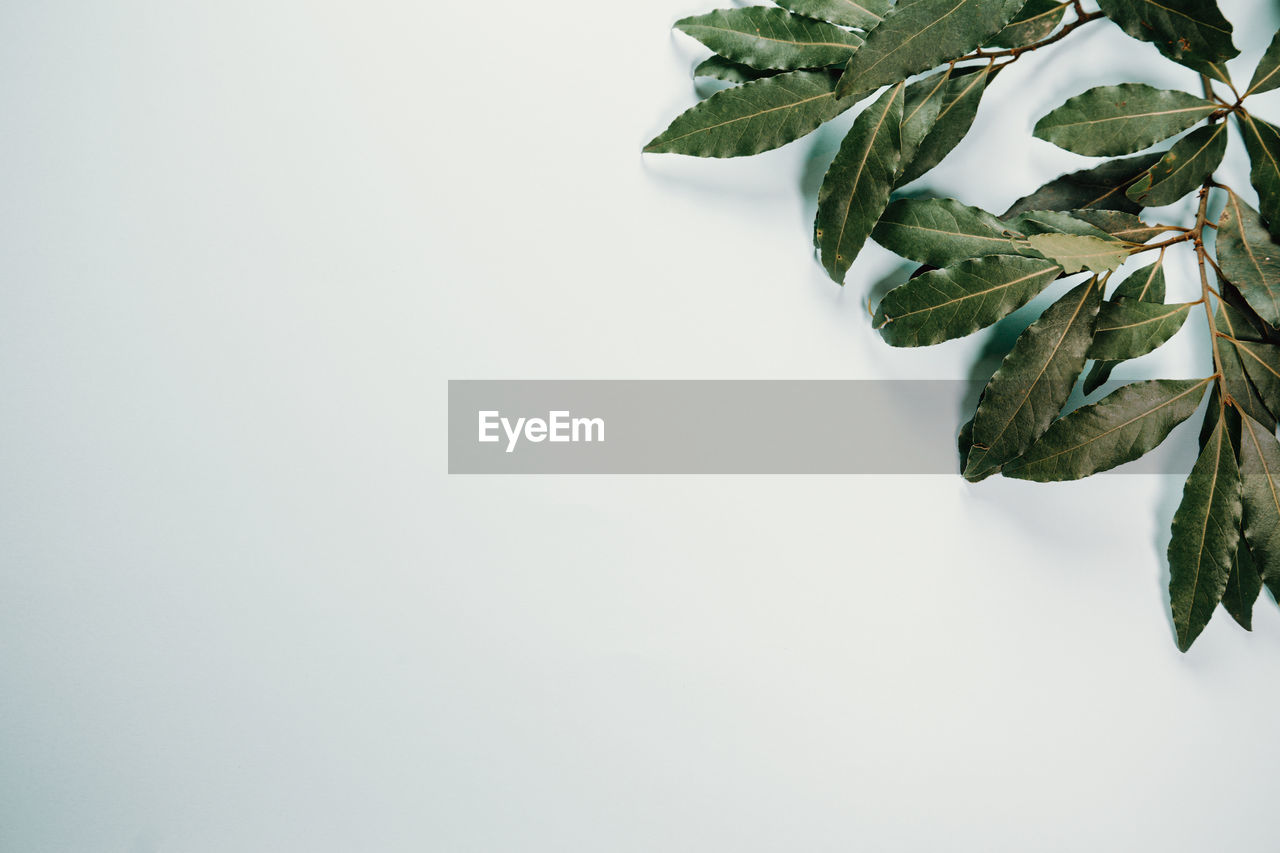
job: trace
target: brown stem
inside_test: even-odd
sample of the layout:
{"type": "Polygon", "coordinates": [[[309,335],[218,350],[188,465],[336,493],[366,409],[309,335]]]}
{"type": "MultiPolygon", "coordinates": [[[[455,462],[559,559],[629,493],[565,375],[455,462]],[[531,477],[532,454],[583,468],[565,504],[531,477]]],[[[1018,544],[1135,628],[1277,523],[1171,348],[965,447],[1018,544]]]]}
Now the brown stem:
{"type": "Polygon", "coordinates": [[[1055,33],[1037,42],[1019,47],[994,51],[985,50],[981,48],[961,58],[954,60],[952,64],[969,60],[1007,58],[1010,62],[1014,61],[1024,54],[1051,45],[1064,38],[1076,29],[1091,21],[1104,17],[1104,13],[1100,11],[1094,12],[1084,12],[1078,1],[1073,4],[1077,17],[1055,33]]]}

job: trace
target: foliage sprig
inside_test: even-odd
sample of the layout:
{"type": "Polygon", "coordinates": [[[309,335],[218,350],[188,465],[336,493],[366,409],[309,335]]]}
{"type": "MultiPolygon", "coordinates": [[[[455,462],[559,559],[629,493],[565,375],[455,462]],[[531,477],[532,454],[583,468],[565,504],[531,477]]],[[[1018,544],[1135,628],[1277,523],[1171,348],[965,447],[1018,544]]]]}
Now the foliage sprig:
{"type": "Polygon", "coordinates": [[[1280,87],[1280,33],[1273,39],[1243,92],[1231,80],[1225,62],[1237,56],[1232,27],[1212,0],[1098,0],[1096,10],[1077,0],[778,0],[775,6],[746,6],[683,19],[675,25],[714,51],[694,72],[732,83],[682,114],[644,150],[720,158],[751,155],[792,142],[857,104],[865,104],[839,148],[819,190],[814,242],[821,265],[840,284],[869,238],[921,267],[883,297],[873,312],[873,326],[891,346],[935,345],[988,327],[1031,301],[1057,279],[1080,277],[1015,340],[959,434],[960,471],[973,482],[995,474],[1040,482],[1079,479],[1141,457],[1206,404],[1199,455],[1185,484],[1168,548],[1170,605],[1179,649],[1188,650],[1220,604],[1246,629],[1264,584],[1280,595],[1280,247],[1280,130],[1247,109],[1248,97],[1280,87]],[[1109,159],[1047,183],[998,215],[949,199],[895,197],[900,189],[933,169],[968,133],[986,88],[1004,67],[1097,21],[1107,21],[1200,76],[1199,94],[1134,83],[1089,88],[1039,119],[1033,135],[1077,154],[1109,159]],[[1212,356],[1207,377],[1134,381],[1067,413],[1064,409],[1082,373],[1088,396],[1102,388],[1117,364],[1153,352],[1179,331],[1193,311],[1204,311],[1212,356]],[[1231,124],[1244,140],[1259,208],[1213,178],[1226,153],[1231,124]],[[1200,298],[1183,304],[1166,302],[1164,267],[1168,252],[1188,249],[1198,270],[1200,298]],[[1148,224],[1138,216],[1147,207],[1163,207],[1195,194],[1194,222],[1148,224]],[[1151,252],[1155,259],[1113,286],[1113,275],[1125,261],[1151,252]]]}

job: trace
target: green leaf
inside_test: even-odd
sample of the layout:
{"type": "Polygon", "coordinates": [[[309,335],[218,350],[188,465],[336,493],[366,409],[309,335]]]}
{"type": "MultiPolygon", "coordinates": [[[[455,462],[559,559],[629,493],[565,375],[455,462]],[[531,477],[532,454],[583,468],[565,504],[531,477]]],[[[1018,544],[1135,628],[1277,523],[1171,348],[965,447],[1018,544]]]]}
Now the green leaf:
{"type": "Polygon", "coordinates": [[[1125,194],[1126,189],[1160,158],[1161,154],[1147,154],[1134,157],[1107,161],[1093,168],[1064,175],[1044,185],[1033,193],[1017,201],[1003,214],[1002,219],[1027,211],[1048,209],[1059,210],[1104,209],[1135,213],[1141,210],[1141,206],[1128,199],[1125,194]]]}
{"type": "Polygon", "coordinates": [[[1220,164],[1226,149],[1227,137],[1225,122],[1195,130],[1177,142],[1147,174],[1132,185],[1126,192],[1130,198],[1147,206],[1156,207],[1172,204],[1200,187],[1202,183],[1220,164]]]}
{"type": "Polygon", "coordinates": [[[778,5],[798,14],[827,21],[844,26],[866,29],[872,29],[882,21],[891,4],[890,0],[775,0],[778,5]]]}
{"type": "Polygon", "coordinates": [[[1275,89],[1280,86],[1280,30],[1275,35],[1255,70],[1253,77],[1248,88],[1245,93],[1246,96],[1275,89]]]}
{"type": "Polygon", "coordinates": [[[1079,408],[1053,423],[1041,438],[1020,458],[1006,464],[1002,472],[1007,477],[1044,482],[1080,479],[1137,459],[1160,444],[1174,428],[1194,414],[1206,390],[1214,379],[1210,378],[1198,380],[1152,380],[1125,385],[1095,403],[1079,408]]]}
{"type": "Polygon", "coordinates": [[[759,69],[792,70],[845,64],[864,42],[856,33],[828,23],[792,14],[784,9],[759,6],[747,7],[715,11],[702,15],[684,18],[675,23],[676,28],[700,41],[720,56],[759,69]]]}
{"type": "Polygon", "coordinates": [[[836,76],[826,71],[795,71],[751,82],[715,93],[676,118],[666,130],[647,145],[644,150],[651,153],[671,153],[720,158],[747,156],[780,147],[809,133],[853,104],[853,100],[839,101],[834,94],[836,76]]]}
{"type": "Polygon", "coordinates": [[[900,156],[899,145],[904,86],[900,84],[888,90],[856,119],[827,172],[819,192],[814,235],[823,266],[834,281],[840,284],[887,205],[900,156]]]}
{"type": "Polygon", "coordinates": [[[1245,414],[1242,418],[1240,465],[1244,513],[1243,531],[1262,574],[1269,579],[1280,580],[1280,446],[1273,431],[1245,414]]]}
{"type": "MultiPolygon", "coordinates": [[[[1162,262],[1156,262],[1134,272],[1117,287],[1112,296],[1113,300],[1140,300],[1153,303],[1163,303],[1165,296],[1166,284],[1162,262]]],[[[1090,394],[1106,382],[1115,366],[1121,363],[1120,360],[1099,360],[1092,367],[1085,379],[1083,386],[1084,393],[1090,394]]]]}
{"type": "Polygon", "coordinates": [[[1113,299],[1135,299],[1158,303],[1163,302],[1166,294],[1166,281],[1162,262],[1158,261],[1135,271],[1116,288],[1113,294],[1113,299]]]}
{"type": "Polygon", "coordinates": [[[1164,231],[1162,227],[1149,225],[1133,214],[1119,211],[1109,210],[1086,209],[1070,211],[1071,215],[1093,225],[1113,237],[1137,244],[1143,244],[1164,231]]]}
{"type": "Polygon", "coordinates": [[[953,199],[931,199],[927,200],[899,199],[886,208],[871,236],[884,247],[906,258],[937,267],[945,267],[966,259],[998,254],[1015,254],[1017,250],[1013,240],[1014,235],[1006,225],[985,211],[964,205],[953,199]]]}
{"type": "Polygon", "coordinates": [[[1026,4],[1007,26],[987,43],[995,47],[1012,48],[1025,46],[1041,40],[1051,34],[1063,18],[1067,5],[1059,0],[1029,0],[1026,4]]]}
{"type": "Polygon", "coordinates": [[[1184,486],[1183,498],[1173,520],[1171,540],[1168,549],[1171,606],[1179,649],[1186,651],[1207,624],[1224,593],[1239,540],[1242,515],[1241,488],[1235,453],[1229,437],[1225,418],[1220,418],[1184,486]]]}
{"type": "Polygon", "coordinates": [[[729,83],[740,84],[767,77],[777,76],[781,72],[770,70],[758,70],[744,64],[735,62],[719,55],[712,55],[697,65],[693,71],[694,77],[702,77],[718,79],[729,83]]]}
{"type": "Polygon", "coordinates": [[[1259,208],[1268,225],[1280,229],[1280,129],[1245,112],[1240,117],[1245,144],[1251,164],[1250,181],[1259,195],[1259,208]]]}
{"type": "Polygon", "coordinates": [[[1132,38],[1153,43],[1165,57],[1226,83],[1225,61],[1239,54],[1232,41],[1232,25],[1223,17],[1214,0],[1098,0],[1102,10],[1132,38]]]}
{"type": "Polygon", "coordinates": [[[1105,156],[1134,153],[1187,129],[1219,108],[1215,103],[1183,92],[1157,89],[1144,84],[1128,83],[1115,86],[1096,87],[1070,99],[1040,120],[1035,127],[1034,135],[1072,152],[1090,156],[1105,156]]]}
{"type": "Polygon", "coordinates": [[[1245,371],[1264,406],[1275,417],[1280,417],[1280,376],[1280,346],[1239,340],[1232,342],[1238,354],[1245,371]]]}
{"type": "Polygon", "coordinates": [[[1217,341],[1217,351],[1223,375],[1222,383],[1227,393],[1236,406],[1251,417],[1274,430],[1276,425],[1276,419],[1260,395],[1249,375],[1245,363],[1248,356],[1234,345],[1231,338],[1236,337],[1237,328],[1247,328],[1247,320],[1220,300],[1215,315],[1215,324],[1217,331],[1230,337],[1219,337],[1217,341]]]}
{"type": "Polygon", "coordinates": [[[1169,305],[1133,299],[1121,299],[1103,303],[1088,356],[1093,359],[1119,361],[1140,357],[1153,351],[1165,343],[1184,325],[1190,310],[1197,303],[1185,303],[1169,305]]]}
{"type": "Polygon", "coordinates": [[[1272,327],[1280,326],[1280,247],[1272,242],[1269,232],[1257,211],[1247,205],[1233,192],[1228,191],[1226,203],[1218,222],[1216,249],[1217,258],[1223,274],[1236,288],[1255,312],[1272,327]]]}
{"type": "Polygon", "coordinates": [[[1044,210],[1042,211],[1028,211],[1008,220],[1009,225],[1026,234],[1071,234],[1096,237],[1104,240],[1111,238],[1107,232],[1089,222],[1074,215],[1074,212],[1044,210]]]}
{"type": "Polygon", "coordinates": [[[1223,606],[1236,621],[1246,630],[1252,630],[1251,624],[1253,607],[1262,589],[1263,581],[1247,543],[1243,537],[1238,542],[1236,557],[1233,562],[1222,602],[1223,606]]]}
{"type": "Polygon", "coordinates": [[[961,56],[978,47],[1003,29],[1024,4],[1026,0],[915,0],[896,5],[867,37],[866,44],[850,59],[840,83],[840,97],[856,92],[868,91],[896,82],[961,56]]]}
{"type": "Polygon", "coordinates": [[[1024,453],[1046,430],[1065,404],[1083,365],[1100,306],[1102,289],[1095,277],[1071,290],[1047,309],[1019,338],[986,387],[985,396],[975,415],[972,448],[964,474],[967,479],[976,479],[990,474],[1024,453]]]}
{"type": "Polygon", "coordinates": [[[966,69],[924,78],[908,87],[908,98],[916,86],[928,86],[929,102],[914,113],[909,109],[904,112],[904,138],[902,170],[894,186],[902,186],[920,177],[940,163],[966,135],[971,127],[987,84],[995,73],[989,66],[976,69],[966,69]],[[937,111],[930,114],[936,99],[937,111]],[[935,80],[938,76],[946,77],[941,81],[935,80]]]}
{"type": "Polygon", "coordinates": [[[1048,260],[1007,255],[994,255],[982,258],[966,260],[944,269],[927,272],[888,292],[879,304],[872,322],[888,344],[901,347],[931,345],[967,335],[992,324],[1028,302],[1059,276],[1061,268],[1048,260]]]}
{"type": "Polygon", "coordinates": [[[1060,264],[1068,274],[1084,270],[1103,272],[1115,270],[1129,257],[1129,248],[1119,241],[1075,234],[1053,233],[1049,234],[1034,234],[1027,238],[1027,242],[1036,252],[1060,264]]]}

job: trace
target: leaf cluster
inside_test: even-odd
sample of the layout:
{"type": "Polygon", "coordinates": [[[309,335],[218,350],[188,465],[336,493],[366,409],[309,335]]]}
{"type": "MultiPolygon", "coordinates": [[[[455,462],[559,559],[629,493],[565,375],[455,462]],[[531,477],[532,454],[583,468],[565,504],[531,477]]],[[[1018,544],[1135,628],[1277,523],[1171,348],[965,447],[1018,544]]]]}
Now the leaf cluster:
{"type": "Polygon", "coordinates": [[[707,157],[741,157],[780,147],[861,104],[819,190],[812,240],[829,277],[841,284],[868,239],[922,266],[884,296],[873,313],[873,326],[890,346],[932,346],[994,325],[1063,279],[1064,291],[1019,336],[986,386],[958,441],[962,474],[973,482],[995,475],[1040,482],[1080,479],[1139,458],[1202,409],[1201,450],[1185,484],[1169,544],[1170,602],[1179,648],[1187,650],[1221,604],[1246,629],[1263,585],[1280,592],[1280,249],[1280,130],[1248,110],[1248,96],[1280,87],[1280,34],[1273,40],[1242,93],[1231,80],[1225,62],[1237,55],[1230,24],[1211,0],[1101,0],[1092,12],[1079,0],[782,0],[773,5],[720,10],[678,21],[676,27],[714,51],[694,72],[732,83],[682,114],[644,150],[707,157]],[[1160,89],[1138,82],[1090,88],[1046,113],[1033,135],[1076,154],[1105,159],[1090,168],[1052,180],[997,215],[954,200],[894,196],[940,163],[970,130],[985,92],[1003,68],[1029,52],[1053,45],[1092,21],[1106,21],[1201,76],[1201,92],[1160,89]],[[1082,375],[1087,396],[1104,388],[1115,366],[1161,348],[1195,311],[1206,317],[1214,362],[1202,378],[1132,381],[1070,412],[1064,409],[1082,375]],[[1249,157],[1257,207],[1214,179],[1232,133],[1239,133],[1249,157]],[[1176,251],[1190,254],[1200,277],[1200,299],[1173,303],[1166,300],[1165,259],[1176,251]],[[1189,223],[1149,224],[1141,214],[1195,195],[1197,216],[1189,223]],[[1115,273],[1124,263],[1147,252],[1155,257],[1122,280],[1115,273]],[[1210,222],[1211,203],[1223,212],[1210,222]]]}

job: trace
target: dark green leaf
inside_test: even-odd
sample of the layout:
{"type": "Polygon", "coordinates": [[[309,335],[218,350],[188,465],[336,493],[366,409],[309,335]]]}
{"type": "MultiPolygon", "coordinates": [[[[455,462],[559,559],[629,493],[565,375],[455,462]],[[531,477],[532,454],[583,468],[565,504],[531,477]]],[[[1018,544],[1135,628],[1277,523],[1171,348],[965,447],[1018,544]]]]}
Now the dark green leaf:
{"type": "Polygon", "coordinates": [[[1006,464],[1002,472],[1007,477],[1043,482],[1080,479],[1136,459],[1160,444],[1174,428],[1194,414],[1206,390],[1213,381],[1211,377],[1203,380],[1152,380],[1125,385],[1093,404],[1079,408],[1053,423],[1041,438],[1020,458],[1006,464]]]}
{"type": "Polygon", "coordinates": [[[1017,250],[1013,240],[1013,234],[1006,225],[987,212],[964,205],[953,199],[936,199],[924,200],[903,199],[890,203],[872,233],[873,238],[884,247],[906,258],[937,267],[945,267],[965,259],[997,254],[1015,254],[1017,250]]]}
{"type": "Polygon", "coordinates": [[[1065,404],[1084,362],[1100,305],[1102,288],[1095,278],[1074,288],[1047,309],[1019,338],[986,387],[985,396],[975,415],[972,448],[964,476],[971,480],[988,475],[1024,453],[1046,430],[1065,404]]]}
{"type": "Polygon", "coordinates": [[[891,4],[890,0],[775,0],[778,5],[798,14],[827,21],[845,26],[871,29],[880,23],[891,4]]]}
{"type": "Polygon", "coordinates": [[[1168,305],[1135,299],[1121,299],[1103,303],[1088,356],[1093,359],[1119,361],[1140,357],[1155,350],[1166,342],[1183,326],[1191,308],[1197,303],[1185,303],[1168,305]]]}
{"type": "MultiPolygon", "coordinates": [[[[1157,303],[1164,302],[1166,286],[1162,262],[1156,262],[1134,272],[1117,287],[1112,296],[1113,300],[1131,299],[1157,303]]],[[[1095,363],[1085,378],[1083,389],[1086,394],[1090,394],[1105,383],[1110,377],[1111,372],[1121,361],[1100,361],[1095,363]]]]}
{"type": "Polygon", "coordinates": [[[1280,229],[1280,129],[1246,113],[1241,118],[1242,130],[1245,144],[1251,164],[1250,180],[1259,196],[1259,209],[1269,226],[1280,229]]]}
{"type": "Polygon", "coordinates": [[[913,116],[909,122],[904,119],[904,156],[902,169],[895,185],[902,186],[918,178],[936,166],[967,134],[973,122],[987,84],[996,72],[985,66],[979,69],[952,72],[940,87],[935,75],[912,84],[908,89],[908,94],[916,86],[929,85],[930,103],[914,115],[908,110],[903,114],[913,116]],[[936,98],[937,111],[930,114],[936,98]],[[909,132],[914,140],[907,138],[909,132]]]}
{"type": "Polygon", "coordinates": [[[777,76],[781,72],[770,70],[758,70],[744,64],[735,62],[718,55],[712,55],[695,67],[693,76],[712,78],[736,84],[740,84],[767,77],[777,76]]]}
{"type": "Polygon", "coordinates": [[[1142,244],[1163,232],[1163,227],[1148,225],[1134,214],[1111,210],[1086,209],[1070,211],[1071,215],[1090,223],[1113,237],[1137,244],[1142,244]]]}
{"type": "Polygon", "coordinates": [[[1243,532],[1261,573],[1269,579],[1280,580],[1280,446],[1273,431],[1247,415],[1243,415],[1240,460],[1244,514],[1243,532]]]}
{"type": "Polygon", "coordinates": [[[1246,373],[1263,404],[1273,416],[1280,417],[1280,357],[1280,347],[1274,345],[1240,340],[1233,343],[1246,373]]]}
{"type": "Polygon", "coordinates": [[[1248,304],[1238,290],[1228,281],[1219,279],[1219,289],[1235,325],[1234,335],[1236,339],[1280,344],[1280,332],[1266,324],[1248,304]]]}
{"type": "Polygon", "coordinates": [[[840,83],[840,97],[857,92],[870,91],[887,84],[891,84],[961,56],[978,47],[1000,31],[1020,9],[1026,0],[914,0],[894,7],[879,25],[868,34],[866,44],[850,59],[840,83]]]}
{"type": "Polygon", "coordinates": [[[1104,230],[1089,222],[1074,215],[1074,212],[1046,210],[1024,212],[1007,221],[1010,226],[1027,234],[1071,234],[1109,239],[1110,235],[1104,230]]]}
{"type": "Polygon", "coordinates": [[[1015,202],[1000,218],[1006,218],[1023,212],[1047,209],[1059,210],[1098,209],[1115,210],[1133,213],[1140,211],[1142,207],[1128,199],[1125,194],[1126,189],[1160,158],[1160,154],[1148,154],[1108,161],[1093,168],[1064,175],[1046,184],[1035,192],[1015,202]]]}
{"type": "Polygon", "coordinates": [[[1034,135],[1075,153],[1092,156],[1107,156],[1137,152],[1191,127],[1219,107],[1212,102],[1183,92],[1157,89],[1144,84],[1128,83],[1115,86],[1096,87],[1070,99],[1040,120],[1035,127],[1034,135]]]}
{"type": "Polygon", "coordinates": [[[720,158],[752,155],[784,145],[809,133],[853,104],[853,100],[839,101],[834,96],[835,75],[824,71],[794,71],[717,92],[676,118],[666,130],[648,144],[644,150],[651,153],[671,153],[720,158]]]}
{"type": "Polygon", "coordinates": [[[1172,204],[1200,187],[1202,183],[1219,165],[1225,152],[1227,140],[1226,123],[1220,123],[1195,130],[1177,142],[1147,174],[1128,189],[1127,194],[1131,199],[1147,206],[1156,207],[1172,204]]]}
{"type": "Polygon", "coordinates": [[[1228,192],[1226,203],[1218,223],[1216,254],[1223,274],[1259,316],[1272,326],[1280,326],[1280,247],[1273,243],[1260,215],[1232,192],[1228,192]]]}
{"type": "Polygon", "coordinates": [[[1115,270],[1129,257],[1129,248],[1122,242],[1098,237],[1064,233],[1032,234],[1026,241],[1035,252],[1058,263],[1068,274],[1084,270],[1103,272],[1115,270]]]}
{"type": "Polygon", "coordinates": [[[960,461],[960,469],[963,470],[967,463],[967,458],[972,446],[972,440],[973,420],[971,417],[961,428],[957,438],[957,445],[960,461]]]}
{"type": "Polygon", "coordinates": [[[966,260],[948,268],[927,272],[888,292],[878,306],[873,322],[886,341],[893,346],[914,346],[931,345],[966,335],[992,324],[1028,302],[1058,277],[1062,268],[1044,259],[1002,255],[993,255],[985,258],[966,260]]]}
{"type": "Polygon", "coordinates": [[[947,99],[951,80],[950,68],[928,76],[907,86],[904,96],[904,110],[901,131],[901,148],[900,171],[909,169],[921,144],[932,128],[947,99]]]}
{"type": "Polygon", "coordinates": [[[1041,40],[1053,32],[1062,19],[1068,4],[1057,0],[1029,0],[1026,4],[1010,23],[988,42],[991,46],[1009,48],[1025,46],[1041,40]]]}
{"type": "Polygon", "coordinates": [[[1232,41],[1232,26],[1221,14],[1214,0],[1098,0],[1101,9],[1131,37],[1153,43],[1162,54],[1176,62],[1226,82],[1225,61],[1239,54],[1232,41]]]}
{"type": "Polygon", "coordinates": [[[864,40],[855,33],[822,21],[792,14],[784,9],[759,6],[720,10],[676,21],[675,27],[700,41],[720,56],[759,69],[789,70],[846,64],[864,40]]]}
{"type": "MultiPolygon", "coordinates": [[[[1275,417],[1261,397],[1246,369],[1245,361],[1249,357],[1235,347],[1229,337],[1220,337],[1217,341],[1217,351],[1221,365],[1225,389],[1232,400],[1245,413],[1274,430],[1276,423],[1275,417]]],[[[1226,304],[1220,301],[1215,314],[1215,325],[1218,332],[1234,338],[1236,328],[1243,326],[1246,322],[1226,304]]]]}
{"type": "Polygon", "coordinates": [[[1225,419],[1220,419],[1199,457],[1185,485],[1182,501],[1174,516],[1168,554],[1171,575],[1170,596],[1179,649],[1186,651],[1207,624],[1224,593],[1239,540],[1242,515],[1241,488],[1235,453],[1228,434],[1225,419]]]}
{"type": "Polygon", "coordinates": [[[1280,32],[1277,32],[1263,56],[1258,65],[1245,95],[1249,95],[1272,90],[1280,86],[1280,32]]]}
{"type": "Polygon", "coordinates": [[[880,98],[858,116],[827,172],[819,192],[814,235],[823,266],[834,281],[840,283],[887,205],[899,160],[899,144],[904,85],[900,84],[883,92],[880,98]]]}
{"type": "Polygon", "coordinates": [[[1246,540],[1242,537],[1239,542],[1222,601],[1223,606],[1236,621],[1246,630],[1252,630],[1251,624],[1253,607],[1262,590],[1263,582],[1246,540]]]}

